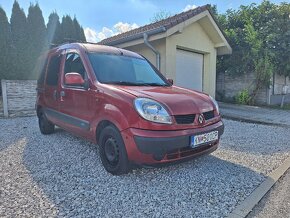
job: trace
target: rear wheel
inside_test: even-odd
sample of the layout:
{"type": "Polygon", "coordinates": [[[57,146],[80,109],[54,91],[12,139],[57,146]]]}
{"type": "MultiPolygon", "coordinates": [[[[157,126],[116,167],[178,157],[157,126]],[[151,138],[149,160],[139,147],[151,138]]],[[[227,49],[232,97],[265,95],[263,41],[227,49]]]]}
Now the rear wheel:
{"type": "Polygon", "coordinates": [[[48,120],[43,112],[44,111],[40,111],[38,118],[39,128],[41,133],[46,135],[48,134],[52,134],[54,132],[55,126],[55,125],[48,120]]]}
{"type": "Polygon", "coordinates": [[[105,127],[101,132],[99,140],[99,147],[100,157],[103,165],[106,170],[110,173],[114,175],[127,174],[130,170],[130,164],[128,160],[126,149],[121,135],[118,129],[112,125],[108,125],[110,126],[105,127]]]}

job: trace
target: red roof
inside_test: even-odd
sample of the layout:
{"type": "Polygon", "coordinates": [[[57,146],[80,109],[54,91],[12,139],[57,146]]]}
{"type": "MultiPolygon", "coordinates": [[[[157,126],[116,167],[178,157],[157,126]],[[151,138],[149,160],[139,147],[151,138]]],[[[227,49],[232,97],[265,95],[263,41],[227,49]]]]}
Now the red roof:
{"type": "Polygon", "coordinates": [[[157,30],[161,28],[164,28],[160,31],[165,31],[177,25],[178,24],[183,22],[207,10],[210,10],[210,5],[204,5],[191,10],[186,11],[156,22],[128,31],[111,37],[105,39],[99,42],[98,44],[109,45],[116,45],[121,43],[119,42],[126,42],[132,40],[133,38],[135,39],[140,38],[137,36],[143,37],[143,35],[141,34],[151,31],[157,30]]]}

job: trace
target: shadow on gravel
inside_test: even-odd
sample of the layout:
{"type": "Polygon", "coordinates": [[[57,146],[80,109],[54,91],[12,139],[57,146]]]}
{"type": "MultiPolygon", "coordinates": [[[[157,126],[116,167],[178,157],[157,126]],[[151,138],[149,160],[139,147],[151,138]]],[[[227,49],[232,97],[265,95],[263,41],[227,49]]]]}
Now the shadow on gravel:
{"type": "Polygon", "coordinates": [[[1,140],[3,139],[0,134],[0,152],[6,149],[10,146],[12,146],[19,142],[21,140],[25,138],[20,136],[18,137],[14,137],[8,140],[1,140]]]}
{"type": "Polygon", "coordinates": [[[13,119],[4,119],[2,120],[0,120],[0,125],[4,125],[0,127],[0,152],[10,146],[14,146],[15,144],[16,143],[23,139],[25,139],[28,135],[29,137],[29,129],[28,131],[29,126],[23,123],[19,123],[13,122],[9,123],[9,125],[1,123],[4,120],[5,121],[13,121],[13,119]]]}
{"type": "Polygon", "coordinates": [[[149,169],[138,169],[129,174],[121,176],[112,176],[103,169],[95,145],[86,141],[71,135],[59,129],[55,134],[47,136],[36,133],[37,141],[29,137],[23,156],[23,160],[33,179],[59,210],[59,216],[97,217],[102,216],[126,217],[153,216],[172,216],[217,217],[224,217],[241,201],[257,187],[265,177],[245,167],[222,160],[211,155],[205,156],[182,163],[166,167],[149,169]]]}

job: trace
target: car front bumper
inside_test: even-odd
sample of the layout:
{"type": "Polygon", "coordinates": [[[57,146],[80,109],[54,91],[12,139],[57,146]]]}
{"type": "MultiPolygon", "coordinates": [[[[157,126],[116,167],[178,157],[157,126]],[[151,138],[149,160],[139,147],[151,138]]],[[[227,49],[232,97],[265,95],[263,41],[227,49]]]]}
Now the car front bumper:
{"type": "Polygon", "coordinates": [[[148,164],[165,163],[209,153],[215,150],[218,146],[219,140],[224,131],[224,125],[222,121],[218,122],[205,127],[199,128],[181,130],[171,131],[160,131],[144,130],[140,129],[130,128],[121,132],[125,143],[128,156],[129,160],[137,164],[148,164]],[[207,133],[213,131],[218,131],[218,140],[204,144],[195,148],[190,148],[190,140],[191,136],[196,135],[207,133]]]}

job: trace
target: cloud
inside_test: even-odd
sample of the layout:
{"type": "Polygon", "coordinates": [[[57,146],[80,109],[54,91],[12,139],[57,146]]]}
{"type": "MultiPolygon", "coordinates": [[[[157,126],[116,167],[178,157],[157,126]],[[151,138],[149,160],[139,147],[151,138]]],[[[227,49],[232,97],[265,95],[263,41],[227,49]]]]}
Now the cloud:
{"type": "Polygon", "coordinates": [[[87,28],[84,29],[85,36],[87,41],[90,42],[95,42],[97,38],[97,34],[96,31],[95,31],[92,29],[87,27],[87,28]]]}
{"type": "Polygon", "coordinates": [[[119,33],[127,32],[127,31],[140,27],[135,23],[132,24],[119,22],[118,23],[114,25],[115,30],[119,33]]]}
{"type": "Polygon", "coordinates": [[[97,38],[100,40],[102,40],[113,35],[114,35],[114,34],[113,30],[110,29],[106,27],[103,27],[101,32],[98,32],[97,34],[97,38]]]}
{"type": "Polygon", "coordinates": [[[105,27],[104,26],[100,32],[98,32],[88,27],[84,30],[87,42],[97,42],[109,37],[116,35],[120,33],[126,32],[139,27],[136,23],[130,24],[128,23],[118,22],[111,28],[105,27]]]}
{"type": "Polygon", "coordinates": [[[197,6],[195,5],[187,5],[183,10],[183,12],[197,8],[197,6]]]}

